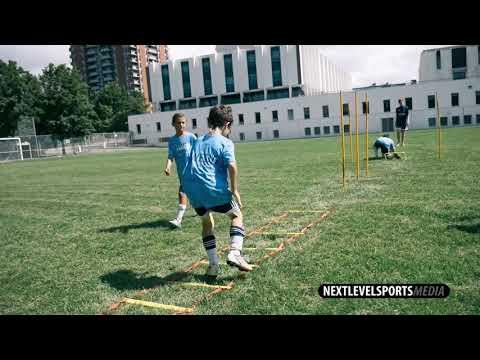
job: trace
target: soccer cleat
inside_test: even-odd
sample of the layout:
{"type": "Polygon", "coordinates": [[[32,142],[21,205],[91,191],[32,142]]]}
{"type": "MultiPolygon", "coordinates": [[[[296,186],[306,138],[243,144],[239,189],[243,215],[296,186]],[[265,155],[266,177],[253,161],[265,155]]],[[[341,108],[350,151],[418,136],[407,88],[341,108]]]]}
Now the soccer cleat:
{"type": "Polygon", "coordinates": [[[181,228],[181,222],[176,219],[174,219],[168,222],[173,226],[177,228],[181,228]]]}
{"type": "Polygon", "coordinates": [[[227,264],[231,266],[237,267],[240,271],[244,271],[248,272],[253,270],[252,266],[245,261],[241,254],[237,255],[236,255],[231,252],[230,252],[227,257],[227,264]]]}
{"type": "Polygon", "coordinates": [[[210,264],[208,267],[205,275],[210,278],[215,278],[218,276],[219,270],[219,265],[217,264],[210,264]]]}

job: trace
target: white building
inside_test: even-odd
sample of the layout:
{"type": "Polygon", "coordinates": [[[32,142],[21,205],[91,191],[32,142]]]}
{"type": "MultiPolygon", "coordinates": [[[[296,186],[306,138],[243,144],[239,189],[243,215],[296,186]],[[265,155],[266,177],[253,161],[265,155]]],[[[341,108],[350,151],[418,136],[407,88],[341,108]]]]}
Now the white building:
{"type": "MultiPolygon", "coordinates": [[[[207,118],[210,107],[219,103],[231,104],[235,121],[231,138],[234,141],[250,141],[328,136],[340,133],[340,100],[339,91],[342,89],[344,121],[347,128],[355,123],[354,94],[357,94],[360,133],[364,130],[365,95],[370,102],[369,117],[369,132],[394,131],[395,110],[399,98],[405,98],[407,106],[411,109],[410,129],[421,129],[436,126],[435,94],[438,95],[442,126],[466,126],[480,123],[480,79],[467,62],[465,79],[451,80],[437,79],[416,83],[375,86],[350,90],[351,77],[320,55],[320,47],[314,46],[253,46],[242,48],[222,48],[215,54],[171,62],[164,66],[164,73],[170,77],[170,98],[166,99],[163,87],[166,83],[160,74],[161,65],[151,64],[150,69],[153,99],[159,111],[129,117],[129,129],[133,134],[136,143],[151,145],[165,145],[174,132],[171,122],[172,115],[179,110],[189,118],[188,129],[193,133],[202,134],[207,131],[207,118]],[[232,55],[234,85],[228,78],[224,55],[232,55]],[[181,71],[182,66],[186,75],[187,67],[190,75],[191,94],[184,92],[188,85],[181,71]],[[208,84],[205,68],[212,70],[211,90],[208,84]],[[280,52],[280,71],[274,62],[280,52]],[[251,63],[255,63],[256,73],[252,76],[251,63]],[[253,62],[251,50],[255,52],[255,62],[253,62]],[[207,60],[215,66],[206,66],[207,60]],[[277,80],[281,75],[281,85],[277,80]]],[[[420,77],[425,78],[429,72],[427,65],[431,50],[422,53],[420,77]]]]}

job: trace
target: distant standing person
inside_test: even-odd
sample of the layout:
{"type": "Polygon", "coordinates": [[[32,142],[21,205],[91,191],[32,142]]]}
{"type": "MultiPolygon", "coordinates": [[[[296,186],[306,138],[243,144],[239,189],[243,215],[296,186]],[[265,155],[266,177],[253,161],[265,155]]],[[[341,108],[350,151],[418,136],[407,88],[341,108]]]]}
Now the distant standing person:
{"type": "Polygon", "coordinates": [[[251,271],[252,267],[242,256],[243,242],[245,233],[241,209],[242,205],[237,182],[238,171],[234,153],[234,144],[229,138],[233,121],[231,107],[222,105],[211,108],[208,118],[208,133],[198,138],[192,150],[191,160],[186,171],[183,186],[189,199],[197,214],[202,218],[202,241],[209,260],[209,264],[206,275],[212,278],[217,277],[219,270],[219,261],[216,250],[216,239],[214,233],[214,221],[211,213],[215,212],[227,215],[231,219],[230,234],[230,248],[227,258],[227,264],[236,267],[242,271],[251,271]],[[229,187],[228,178],[231,182],[229,187]]]}
{"type": "Polygon", "coordinates": [[[192,148],[196,138],[194,134],[192,134],[185,130],[186,126],[186,116],[180,113],[175,113],[172,118],[172,126],[175,128],[176,134],[170,138],[168,145],[168,156],[165,168],[165,175],[170,176],[172,162],[175,161],[180,185],[178,192],[179,205],[178,206],[176,218],[170,221],[170,224],[180,229],[181,227],[182,220],[186,210],[187,202],[187,197],[183,190],[182,183],[186,167],[190,157],[192,148]]]}
{"type": "Polygon", "coordinates": [[[399,105],[396,109],[396,122],[397,138],[397,142],[398,140],[397,146],[401,146],[403,147],[405,143],[405,131],[408,130],[408,121],[409,111],[407,107],[402,103],[402,99],[399,99],[399,105]]]}

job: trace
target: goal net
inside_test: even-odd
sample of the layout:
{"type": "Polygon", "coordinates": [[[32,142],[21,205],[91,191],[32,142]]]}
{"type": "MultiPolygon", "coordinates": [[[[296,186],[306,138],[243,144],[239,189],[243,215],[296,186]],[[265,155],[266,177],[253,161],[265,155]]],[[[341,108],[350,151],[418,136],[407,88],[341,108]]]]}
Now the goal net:
{"type": "Polygon", "coordinates": [[[23,160],[22,142],[19,137],[10,137],[8,138],[0,138],[0,161],[15,160],[23,160]]]}

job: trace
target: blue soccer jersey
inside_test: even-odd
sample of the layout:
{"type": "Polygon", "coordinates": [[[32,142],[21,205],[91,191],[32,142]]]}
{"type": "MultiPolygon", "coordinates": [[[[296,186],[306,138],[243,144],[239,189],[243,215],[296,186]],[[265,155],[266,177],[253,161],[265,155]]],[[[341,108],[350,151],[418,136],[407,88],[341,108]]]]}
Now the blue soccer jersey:
{"type": "Polygon", "coordinates": [[[196,140],[196,136],[190,133],[186,133],[180,137],[176,135],[170,138],[168,145],[168,159],[175,160],[177,172],[179,178],[180,184],[182,184],[185,171],[191,155],[191,151],[194,144],[196,140]]]}
{"type": "Polygon", "coordinates": [[[395,151],[394,141],[392,139],[385,137],[380,137],[375,141],[383,145],[388,149],[391,151],[395,151]]]}
{"type": "Polygon", "coordinates": [[[198,138],[193,148],[189,165],[184,177],[183,187],[193,207],[197,208],[201,207],[210,208],[231,202],[232,196],[228,182],[228,165],[235,161],[233,141],[221,135],[213,135],[207,134],[198,138]]]}

